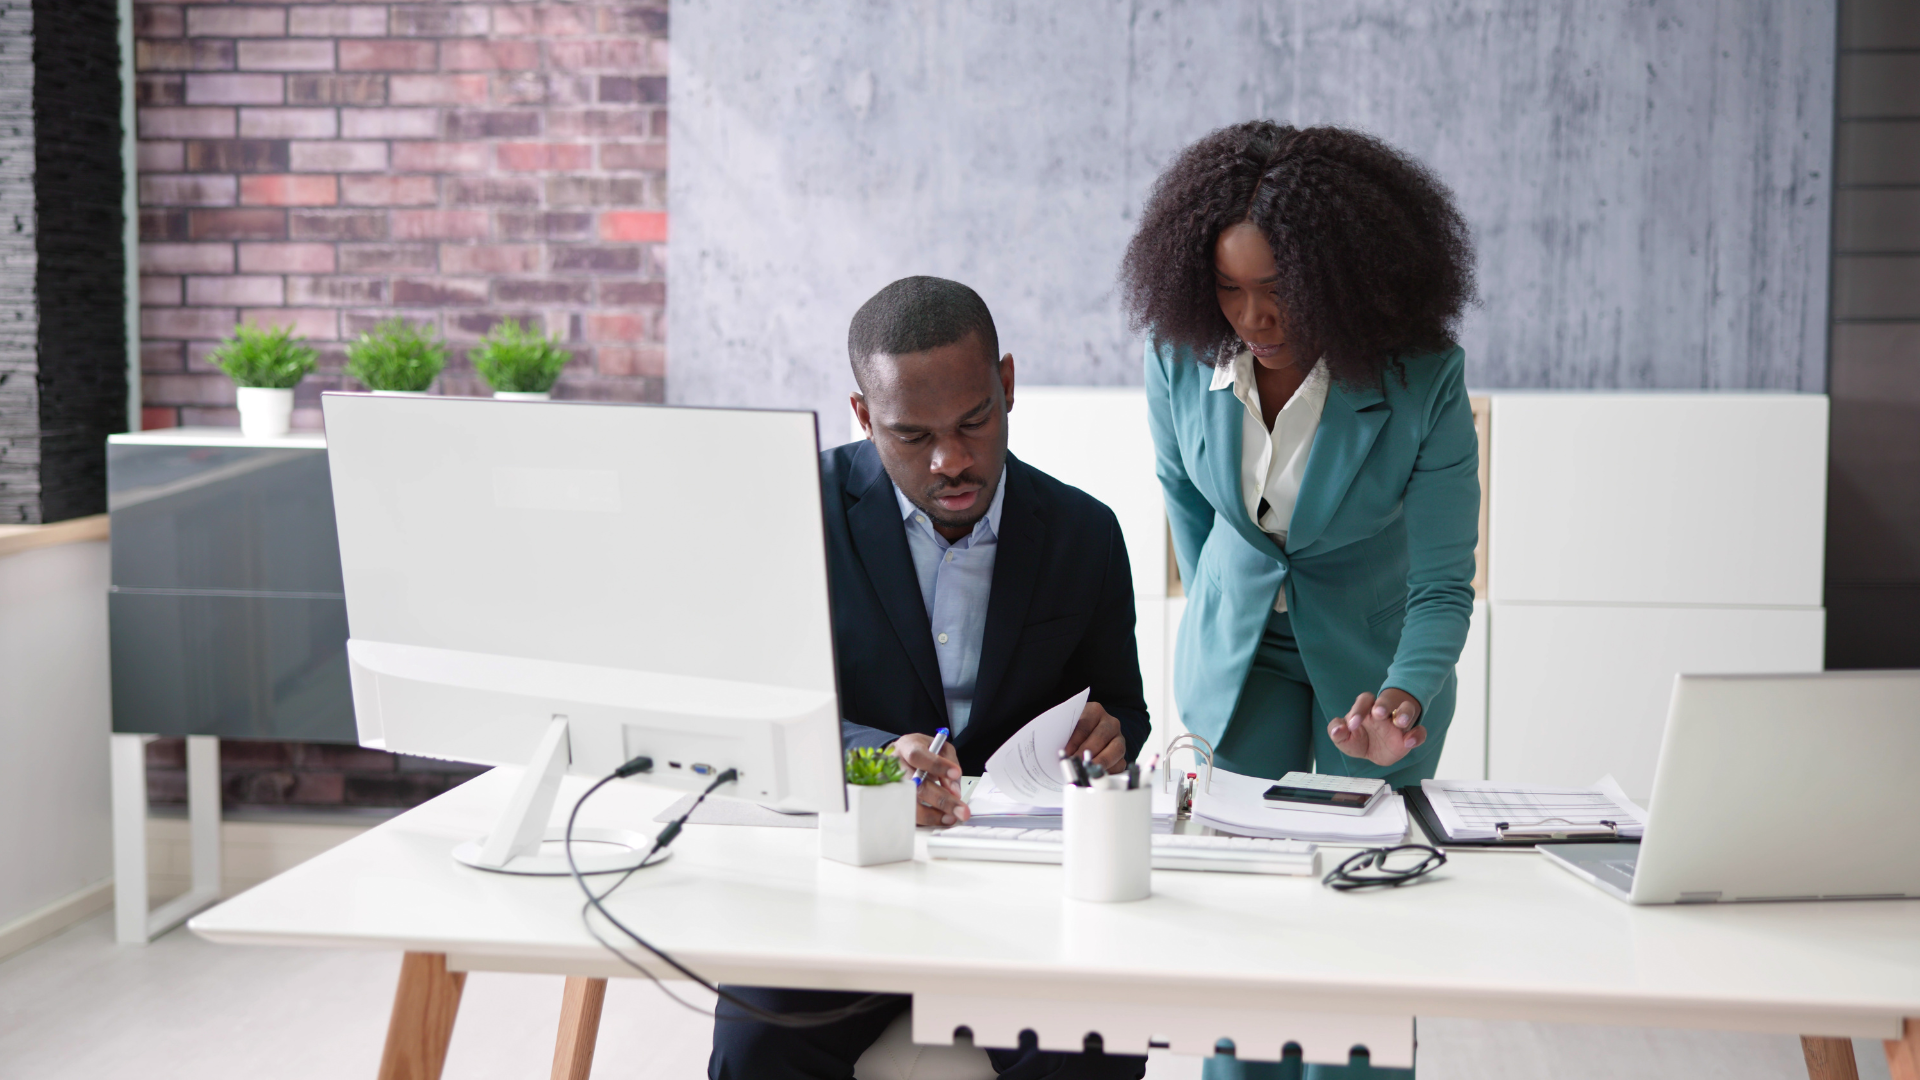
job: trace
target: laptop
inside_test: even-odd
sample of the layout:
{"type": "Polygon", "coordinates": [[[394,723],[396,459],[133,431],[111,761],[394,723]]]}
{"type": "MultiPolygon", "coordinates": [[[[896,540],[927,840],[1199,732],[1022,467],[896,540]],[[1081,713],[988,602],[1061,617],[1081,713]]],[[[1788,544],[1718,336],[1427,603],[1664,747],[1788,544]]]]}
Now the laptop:
{"type": "Polygon", "coordinates": [[[1681,675],[1676,678],[1642,843],[1539,845],[1550,860],[1620,899],[1636,904],[1755,902],[1920,897],[1920,670],[1777,675],[1681,675]]]}

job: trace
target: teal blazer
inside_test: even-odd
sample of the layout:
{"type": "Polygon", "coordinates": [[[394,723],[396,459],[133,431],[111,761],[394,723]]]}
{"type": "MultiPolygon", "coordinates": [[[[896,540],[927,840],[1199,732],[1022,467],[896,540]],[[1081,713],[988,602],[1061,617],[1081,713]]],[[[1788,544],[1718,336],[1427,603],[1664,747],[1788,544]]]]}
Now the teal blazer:
{"type": "Polygon", "coordinates": [[[1382,387],[1359,390],[1330,386],[1283,551],[1250,517],[1241,494],[1242,404],[1230,389],[1208,390],[1214,373],[1185,350],[1148,343],[1145,349],[1145,383],[1160,480],[1187,602],[1177,639],[1174,689],[1182,720],[1189,730],[1216,745],[1227,727],[1277,596],[1284,588],[1294,635],[1325,723],[1344,713],[1359,694],[1397,688],[1419,700],[1429,739],[1391,768],[1347,758],[1351,774],[1405,781],[1432,776],[1453,711],[1456,664],[1465,641],[1472,609],[1479,504],[1478,451],[1459,348],[1405,361],[1405,381],[1389,372],[1382,387]]]}

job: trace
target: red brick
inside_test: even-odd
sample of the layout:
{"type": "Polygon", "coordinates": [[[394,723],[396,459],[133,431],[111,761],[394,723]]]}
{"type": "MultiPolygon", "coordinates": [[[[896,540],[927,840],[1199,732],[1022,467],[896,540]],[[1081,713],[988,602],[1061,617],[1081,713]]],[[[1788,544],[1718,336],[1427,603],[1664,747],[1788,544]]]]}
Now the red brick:
{"type": "Polygon", "coordinates": [[[586,318],[586,339],[595,342],[637,342],[647,340],[649,320],[645,315],[624,313],[589,313],[586,318]]]}
{"type": "Polygon", "coordinates": [[[234,250],[231,244],[209,243],[155,243],[140,245],[138,251],[141,272],[182,274],[191,273],[217,274],[234,272],[234,250]]]}
{"type": "Polygon", "coordinates": [[[610,143],[601,145],[599,149],[601,168],[609,170],[628,170],[665,171],[668,167],[668,145],[661,142],[644,143],[610,143]]]}
{"type": "Polygon", "coordinates": [[[261,138],[333,138],[338,134],[335,110],[324,108],[264,108],[253,107],[240,109],[239,131],[240,137],[261,138]]]}
{"type": "Polygon", "coordinates": [[[489,95],[489,81],[486,75],[393,75],[389,81],[389,101],[396,105],[475,104],[487,102],[489,95]]]}
{"type": "Polygon", "coordinates": [[[141,176],[138,183],[139,201],[142,206],[229,206],[234,204],[236,196],[236,184],[233,176],[163,175],[141,176]]]}
{"type": "Polygon", "coordinates": [[[192,73],[185,77],[185,92],[187,103],[194,105],[281,104],[284,100],[284,76],[277,74],[192,73]]]}
{"type": "Polygon", "coordinates": [[[662,378],[666,375],[666,358],[665,347],[658,345],[635,345],[631,346],[600,346],[595,351],[596,366],[601,375],[626,377],[643,376],[662,378]]]}
{"type": "Polygon", "coordinates": [[[530,143],[503,143],[498,146],[498,160],[502,168],[515,171],[551,171],[588,169],[591,165],[591,147],[582,144],[530,143]]]}
{"type": "Polygon", "coordinates": [[[163,405],[194,406],[231,406],[234,400],[233,385],[224,375],[200,374],[155,375],[142,380],[143,397],[163,405]]]}
{"type": "Polygon", "coordinates": [[[207,277],[199,276],[187,278],[186,301],[192,305],[280,305],[286,300],[282,277],[276,276],[252,276],[229,275],[207,277]]]}
{"type": "Polygon", "coordinates": [[[430,176],[407,175],[363,176],[346,175],[341,178],[341,202],[350,205],[397,205],[430,206],[437,204],[439,196],[439,184],[437,178],[430,176]]]}
{"type": "Polygon", "coordinates": [[[297,336],[318,340],[337,340],[338,312],[328,308],[274,308],[245,309],[241,313],[243,320],[265,327],[290,326],[297,336]]]}
{"type": "Polygon", "coordinates": [[[639,248],[629,246],[611,247],[588,245],[554,247],[552,254],[553,269],[557,271],[581,271],[599,273],[634,273],[640,269],[641,261],[639,248]]]}
{"type": "Polygon", "coordinates": [[[137,143],[137,157],[136,168],[139,173],[179,171],[184,168],[184,144],[177,141],[143,141],[137,143]]]}
{"type": "Polygon", "coordinates": [[[297,6],[289,9],[289,33],[294,36],[317,37],[379,37],[387,34],[387,10],[384,6],[364,5],[328,5],[324,6],[297,6]]]}
{"type": "Polygon", "coordinates": [[[386,102],[388,97],[388,76],[375,74],[322,75],[316,74],[291,74],[287,80],[287,99],[290,104],[337,105],[377,105],[386,102]]]}
{"type": "Polygon", "coordinates": [[[464,245],[446,244],[440,248],[440,264],[443,272],[488,274],[538,271],[541,261],[541,248],[537,245],[464,245]]]}
{"type": "MultiPolygon", "coordinates": [[[[356,311],[348,310],[342,312],[342,337],[348,341],[374,329],[378,323],[396,317],[393,311],[356,311]]],[[[420,327],[433,328],[442,320],[433,312],[409,312],[405,314],[406,321],[420,327]]],[[[446,320],[451,322],[451,314],[446,320]]]]}
{"type": "Polygon", "coordinates": [[[449,71],[490,71],[497,70],[530,71],[540,68],[540,48],[536,42],[521,40],[497,40],[455,39],[441,43],[441,67],[449,71]]]}
{"type": "Polygon", "coordinates": [[[408,244],[343,244],[340,248],[340,270],[346,272],[392,271],[431,272],[441,268],[436,261],[436,247],[429,243],[408,244]]]}
{"type": "Polygon", "coordinates": [[[447,186],[448,204],[454,206],[506,206],[532,207],[540,205],[542,192],[540,182],[533,178],[453,176],[448,178],[447,186]]]}
{"type": "Polygon", "coordinates": [[[388,297],[387,281],[383,278],[326,276],[322,277],[292,276],[287,279],[287,304],[303,305],[384,304],[388,297]]]}
{"type": "Polygon", "coordinates": [[[580,7],[568,6],[519,6],[494,8],[493,33],[502,36],[531,37],[558,37],[577,36],[593,32],[590,13],[580,7]]]}
{"type": "Polygon", "coordinates": [[[622,206],[629,207],[646,204],[650,191],[648,180],[640,177],[562,176],[548,179],[546,185],[547,204],[554,207],[577,206],[622,206]]]}
{"type": "Polygon", "coordinates": [[[339,203],[339,185],[336,177],[329,175],[290,175],[258,174],[243,176],[240,180],[240,201],[245,205],[272,206],[330,206],[339,203]]]}
{"type": "Polygon", "coordinates": [[[600,220],[600,238],[607,241],[644,242],[665,242],[668,238],[668,216],[665,212],[647,211],[609,211],[602,214],[600,220]]]}
{"type": "Polygon", "coordinates": [[[180,240],[187,239],[189,234],[187,209],[145,207],[138,210],[138,236],[142,242],[180,240]]]}
{"type": "Polygon", "coordinates": [[[148,108],[137,111],[138,134],[143,138],[231,138],[236,132],[236,110],[229,108],[148,108]]]}
{"type": "Polygon", "coordinates": [[[598,30],[603,33],[616,34],[647,34],[662,37],[668,33],[669,14],[666,3],[658,6],[625,6],[600,8],[598,12],[598,30]]]}
{"type": "Polygon", "coordinates": [[[607,70],[630,72],[643,68],[650,59],[645,40],[615,38],[580,41],[554,42],[549,45],[550,67],[562,71],[607,70]]]}
{"type": "Polygon", "coordinates": [[[662,281],[602,280],[599,284],[599,303],[604,306],[619,307],[645,305],[658,307],[665,304],[666,286],[662,281]]]}
{"type": "Polygon", "coordinates": [[[139,283],[139,296],[142,305],[163,306],[178,306],[182,301],[182,278],[175,276],[141,275],[139,283]]]}
{"type": "Polygon", "coordinates": [[[668,100],[667,80],[665,76],[643,76],[603,75],[598,78],[598,100],[603,103],[648,104],[665,104],[668,100]]]}
{"type": "Polygon", "coordinates": [[[183,308],[148,308],[141,312],[141,333],[143,338],[172,339],[188,338],[211,339],[224,338],[230,334],[235,323],[234,311],[229,308],[183,308]]]}
{"type": "Polygon", "coordinates": [[[483,143],[429,142],[397,142],[392,145],[391,168],[401,172],[440,172],[461,173],[484,172],[491,166],[491,148],[483,143]]]}
{"type": "Polygon", "coordinates": [[[257,208],[213,209],[191,211],[189,217],[189,236],[196,240],[261,240],[284,239],[287,234],[286,212],[279,209],[257,208]]]}
{"type": "Polygon", "coordinates": [[[486,111],[458,111],[449,113],[446,119],[445,137],[455,139],[527,137],[541,134],[541,112],[533,110],[490,110],[486,111]]]}
{"type": "Polygon", "coordinates": [[[134,6],[134,35],[136,39],[181,37],[184,33],[184,16],[181,8],[177,7],[143,4],[134,6]]]}
{"type": "Polygon", "coordinates": [[[140,346],[141,371],[146,372],[177,372],[186,370],[185,343],[180,341],[141,341],[140,346]]]}
{"type": "Polygon", "coordinates": [[[544,319],[536,312],[507,310],[482,312],[448,312],[445,318],[445,334],[450,341],[469,341],[478,339],[486,334],[503,318],[514,318],[524,327],[534,333],[545,333],[544,319]]]}
{"type": "Polygon", "coordinates": [[[442,278],[427,279],[396,279],[393,283],[393,303],[397,305],[418,306],[468,306],[485,304],[488,300],[488,282],[484,279],[442,278]]]}
{"type": "Polygon", "coordinates": [[[178,74],[143,74],[135,77],[135,103],[137,107],[176,106],[185,104],[184,77],[178,74]]]}
{"type": "Polygon", "coordinates": [[[187,33],[194,37],[280,37],[286,34],[286,15],[283,7],[247,6],[208,6],[191,8],[187,13],[187,33]]]}
{"type": "Polygon", "coordinates": [[[489,213],[476,210],[397,210],[392,212],[392,234],[395,239],[485,239],[490,233],[489,213]]]}
{"type": "Polygon", "coordinates": [[[437,68],[437,44],[431,41],[397,40],[343,40],[338,43],[338,65],[341,70],[414,71],[431,71],[437,68]]]}
{"type": "Polygon", "coordinates": [[[352,211],[294,210],[289,213],[289,238],[297,240],[382,240],[388,237],[387,213],[380,211],[352,211]]]}
{"type": "Polygon", "coordinates": [[[153,41],[141,40],[135,43],[136,69],[142,71],[207,71],[230,70],[235,67],[235,44],[231,41],[208,40],[153,41]]]}
{"type": "Polygon", "coordinates": [[[319,40],[256,40],[239,42],[237,48],[237,67],[244,71],[332,71],[335,66],[334,42],[319,40]]]}
{"type": "Polygon", "coordinates": [[[386,171],[388,167],[388,148],[385,142],[316,141],[312,142],[293,142],[290,147],[290,163],[293,171],[306,172],[386,171]]]}
{"type": "Polygon", "coordinates": [[[390,32],[394,37],[461,37],[484,36],[490,32],[489,13],[486,8],[476,5],[433,5],[429,6],[396,6],[391,9],[390,32]]]}
{"type": "Polygon", "coordinates": [[[651,110],[651,129],[650,134],[657,139],[667,139],[670,134],[670,125],[669,110],[663,107],[651,110]]]}
{"type": "Polygon", "coordinates": [[[437,138],[440,133],[440,112],[435,108],[348,108],[341,110],[341,133],[348,138],[437,138]]]}
{"type": "Polygon", "coordinates": [[[178,426],[178,412],[172,408],[142,406],[141,430],[153,430],[170,428],[178,426]]]}
{"type": "Polygon", "coordinates": [[[501,279],[494,282],[494,298],[498,303],[515,304],[559,304],[584,305],[591,302],[591,281],[587,279],[555,280],[549,279],[501,279]]]}
{"type": "Polygon", "coordinates": [[[235,172],[284,172],[289,170],[288,142],[272,140],[192,140],[185,144],[184,167],[187,171],[204,173],[235,172]]]}
{"type": "Polygon", "coordinates": [[[545,112],[545,121],[548,134],[558,138],[646,138],[652,130],[650,110],[633,108],[569,110],[551,109],[545,112]]]}
{"type": "Polygon", "coordinates": [[[238,265],[241,273],[331,273],[335,267],[335,253],[332,245],[316,243],[240,243],[238,247],[238,265]]]}
{"type": "Polygon", "coordinates": [[[595,76],[579,74],[517,72],[497,77],[496,99],[499,104],[529,104],[562,105],[591,103],[594,99],[595,76]]]}
{"type": "Polygon", "coordinates": [[[511,240],[536,239],[561,240],[586,240],[593,233],[593,214],[585,212],[503,212],[499,213],[497,218],[502,239],[511,240]]]}

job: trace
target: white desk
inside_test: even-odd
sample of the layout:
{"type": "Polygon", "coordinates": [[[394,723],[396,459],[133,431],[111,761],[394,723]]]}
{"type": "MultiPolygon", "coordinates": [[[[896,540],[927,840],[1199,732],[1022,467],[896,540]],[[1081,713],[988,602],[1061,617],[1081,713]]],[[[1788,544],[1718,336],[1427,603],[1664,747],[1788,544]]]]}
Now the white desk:
{"type": "MultiPolygon", "coordinates": [[[[1022,1027],[1036,1032],[1043,1048],[1078,1049],[1089,1030],[1112,1052],[1143,1052],[1149,1039],[1205,1054],[1219,1037],[1234,1037],[1243,1057],[1274,1059],[1285,1041],[1300,1043],[1308,1061],[1344,1061],[1354,1043],[1366,1043],[1376,1065],[1407,1064],[1416,1015],[1747,1030],[1818,1037],[1902,1038],[1903,1019],[1920,1017],[1920,901],[1632,908],[1523,852],[1457,853],[1432,882],[1382,893],[1337,894],[1310,879],[1158,871],[1153,898],[1132,905],[1077,904],[1061,897],[1058,867],[995,863],[919,861],[864,869],[818,860],[812,831],[689,825],[668,863],[635,876],[610,904],[641,934],[718,982],[914,993],[915,1041],[949,1042],[955,1025],[968,1025],[981,1045],[1014,1045],[1022,1027]]],[[[518,770],[496,770],[203,914],[188,925],[213,942],[407,950],[382,1077],[436,1076],[466,970],[545,972],[573,976],[564,1028],[595,979],[633,974],[591,940],[578,919],[581,900],[570,879],[514,879],[458,867],[448,856],[455,844],[486,830],[518,770]]],[[[614,785],[590,803],[581,823],[650,828],[651,818],[676,796],[639,785],[614,785]]],[[[1920,1024],[1907,1020],[1904,1041],[1889,1044],[1896,1080],[1920,1080],[1896,1056],[1920,1057],[1920,1024]]],[[[1809,1042],[1809,1062],[1816,1079],[1850,1073],[1814,1062],[1815,1051],[1845,1044],[1809,1042]]],[[[560,799],[569,808],[585,784],[569,779],[560,799]]]]}

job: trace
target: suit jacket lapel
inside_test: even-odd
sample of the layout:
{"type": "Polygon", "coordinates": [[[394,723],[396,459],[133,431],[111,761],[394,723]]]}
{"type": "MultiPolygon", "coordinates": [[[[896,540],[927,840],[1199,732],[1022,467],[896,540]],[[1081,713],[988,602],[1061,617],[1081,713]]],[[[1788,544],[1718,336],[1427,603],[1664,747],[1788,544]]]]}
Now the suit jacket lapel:
{"type": "Polygon", "coordinates": [[[1208,391],[1202,399],[1199,452],[1206,466],[1200,477],[1211,490],[1204,492],[1249,543],[1258,550],[1280,561],[1282,553],[1270,536],[1260,529],[1247,511],[1241,487],[1242,453],[1242,427],[1246,417],[1246,407],[1229,387],[1208,391]]]}
{"type": "Polygon", "coordinates": [[[853,544],[877,596],[939,715],[946,714],[945,697],[931,638],[930,619],[921,596],[893,486],[872,447],[864,447],[857,467],[849,477],[848,490],[859,500],[847,509],[847,518],[853,544]]]}
{"type": "Polygon", "coordinates": [[[1310,545],[1321,536],[1366,459],[1372,445],[1391,413],[1379,388],[1345,390],[1336,383],[1330,387],[1288,531],[1286,549],[1293,553],[1310,545]]]}
{"type": "MultiPolygon", "coordinates": [[[[1047,523],[1038,510],[1038,498],[1028,467],[1009,454],[1006,477],[1007,488],[1002,507],[992,583],[970,720],[963,738],[982,729],[987,707],[1007,671],[1034,592],[1041,558],[1047,542],[1047,523]]],[[[1016,723],[1025,723],[1031,717],[1014,717],[1016,723]]]]}

